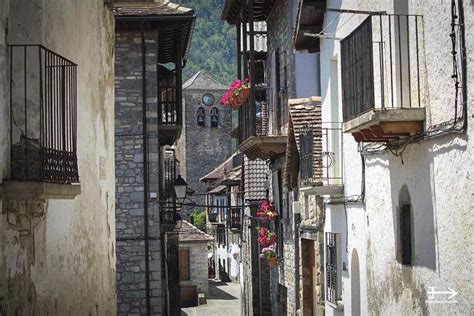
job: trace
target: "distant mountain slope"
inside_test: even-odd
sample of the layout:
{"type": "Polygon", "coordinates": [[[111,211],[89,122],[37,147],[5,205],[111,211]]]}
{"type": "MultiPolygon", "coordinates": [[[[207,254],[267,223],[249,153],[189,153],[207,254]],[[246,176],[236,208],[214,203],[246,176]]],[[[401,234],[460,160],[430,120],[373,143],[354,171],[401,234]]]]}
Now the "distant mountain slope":
{"type": "Polygon", "coordinates": [[[226,85],[235,80],[236,74],[236,51],[235,46],[236,36],[235,27],[231,27],[220,18],[224,0],[174,0],[173,2],[181,4],[188,7],[193,8],[197,17],[190,55],[189,61],[184,69],[184,79],[186,80],[200,70],[203,70],[218,81],[226,85]]]}

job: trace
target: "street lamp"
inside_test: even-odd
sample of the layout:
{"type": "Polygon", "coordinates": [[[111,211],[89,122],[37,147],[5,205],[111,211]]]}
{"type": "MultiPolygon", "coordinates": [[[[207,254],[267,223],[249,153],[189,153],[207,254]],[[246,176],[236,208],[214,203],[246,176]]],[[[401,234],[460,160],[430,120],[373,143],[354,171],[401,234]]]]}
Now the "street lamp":
{"type": "Polygon", "coordinates": [[[181,205],[184,201],[186,197],[188,183],[187,185],[186,181],[180,176],[182,175],[178,175],[177,179],[174,182],[174,191],[177,203],[181,205]]]}

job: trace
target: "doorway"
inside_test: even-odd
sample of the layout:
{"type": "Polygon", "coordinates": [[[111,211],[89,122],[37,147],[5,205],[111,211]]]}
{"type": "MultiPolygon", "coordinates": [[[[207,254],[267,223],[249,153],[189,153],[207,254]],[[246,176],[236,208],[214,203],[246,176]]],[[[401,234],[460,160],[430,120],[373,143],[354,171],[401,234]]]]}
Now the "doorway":
{"type": "Polygon", "coordinates": [[[316,265],[316,255],[315,250],[316,242],[312,240],[306,239],[301,239],[302,266],[303,288],[303,315],[314,316],[318,314],[316,313],[317,307],[317,300],[316,281],[317,276],[316,265]]]}

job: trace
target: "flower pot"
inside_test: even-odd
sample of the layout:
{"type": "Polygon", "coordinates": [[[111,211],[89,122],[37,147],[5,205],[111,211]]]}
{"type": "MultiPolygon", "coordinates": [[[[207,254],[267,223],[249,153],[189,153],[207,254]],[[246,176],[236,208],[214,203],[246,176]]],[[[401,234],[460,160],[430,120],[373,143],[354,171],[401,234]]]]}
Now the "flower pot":
{"type": "Polygon", "coordinates": [[[274,267],[278,266],[278,258],[277,256],[273,256],[267,259],[268,264],[270,267],[274,267]]]}

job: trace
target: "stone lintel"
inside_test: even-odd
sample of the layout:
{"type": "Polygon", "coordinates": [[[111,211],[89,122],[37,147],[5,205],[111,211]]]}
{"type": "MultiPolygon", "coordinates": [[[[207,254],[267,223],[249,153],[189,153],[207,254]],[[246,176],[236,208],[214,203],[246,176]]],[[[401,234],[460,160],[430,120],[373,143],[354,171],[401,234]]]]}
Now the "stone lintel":
{"type": "Polygon", "coordinates": [[[63,184],[43,182],[25,181],[4,181],[0,186],[0,199],[36,200],[49,199],[73,199],[81,193],[81,184],[63,184]]]}

